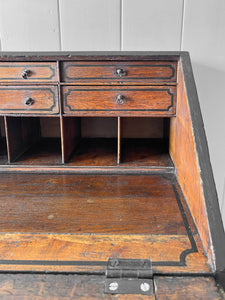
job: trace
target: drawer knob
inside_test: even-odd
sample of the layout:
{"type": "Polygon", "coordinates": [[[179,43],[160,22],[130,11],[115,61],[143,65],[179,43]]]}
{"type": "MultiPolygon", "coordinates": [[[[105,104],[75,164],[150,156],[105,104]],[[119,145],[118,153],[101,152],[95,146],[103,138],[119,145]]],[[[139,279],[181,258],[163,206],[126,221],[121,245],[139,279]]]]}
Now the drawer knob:
{"type": "Polygon", "coordinates": [[[122,95],[118,95],[116,101],[117,104],[122,105],[124,102],[125,98],[126,97],[122,95]]]}
{"type": "Polygon", "coordinates": [[[22,74],[22,78],[25,79],[26,79],[30,76],[31,72],[30,70],[26,69],[24,70],[23,70],[22,74]]]}
{"type": "Polygon", "coordinates": [[[128,75],[126,74],[128,73],[124,70],[120,68],[118,68],[117,70],[116,68],[116,73],[115,74],[120,77],[128,75]]]}
{"type": "Polygon", "coordinates": [[[25,101],[25,105],[30,106],[34,104],[34,100],[30,97],[28,97],[25,101]]]}

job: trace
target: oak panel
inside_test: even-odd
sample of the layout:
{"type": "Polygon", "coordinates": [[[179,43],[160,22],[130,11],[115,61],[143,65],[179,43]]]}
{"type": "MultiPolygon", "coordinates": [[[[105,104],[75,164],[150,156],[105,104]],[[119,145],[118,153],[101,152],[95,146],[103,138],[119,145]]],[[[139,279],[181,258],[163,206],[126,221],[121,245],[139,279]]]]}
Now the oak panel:
{"type": "Polygon", "coordinates": [[[26,114],[57,114],[59,111],[58,94],[57,87],[43,86],[40,87],[30,86],[23,87],[19,86],[12,86],[4,87],[0,86],[0,113],[5,114],[19,114],[17,113],[26,114]]]}
{"type": "Polygon", "coordinates": [[[67,82],[95,84],[104,84],[115,83],[130,84],[148,84],[151,82],[160,82],[162,83],[167,82],[169,83],[176,82],[176,72],[177,62],[168,62],[163,61],[155,62],[124,62],[114,61],[109,63],[107,62],[65,62],[62,69],[63,77],[63,81],[67,82]],[[122,73],[118,74],[120,69],[122,73]]]}
{"type": "Polygon", "coordinates": [[[38,82],[45,81],[52,82],[57,81],[56,63],[36,62],[18,62],[14,63],[6,62],[1,62],[0,65],[0,83],[3,82],[13,82],[18,81],[22,83],[26,83],[31,81],[38,82]]]}
{"type": "Polygon", "coordinates": [[[95,88],[86,86],[81,88],[76,86],[64,86],[62,90],[63,91],[64,109],[64,114],[75,115],[85,115],[89,114],[100,115],[104,113],[106,115],[118,115],[122,116],[132,113],[137,113],[141,115],[175,115],[176,99],[176,87],[148,87],[144,88],[139,86],[131,87],[93,87],[95,88]]]}

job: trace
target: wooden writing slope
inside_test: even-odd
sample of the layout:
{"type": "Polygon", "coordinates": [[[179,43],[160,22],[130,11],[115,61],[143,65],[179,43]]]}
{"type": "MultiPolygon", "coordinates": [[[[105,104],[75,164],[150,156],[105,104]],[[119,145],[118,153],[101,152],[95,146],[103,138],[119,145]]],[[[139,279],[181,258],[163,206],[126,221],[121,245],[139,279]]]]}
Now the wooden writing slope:
{"type": "MultiPolygon", "coordinates": [[[[0,272],[28,272],[19,279],[30,277],[35,282],[48,275],[28,275],[36,272],[83,274],[87,275],[60,275],[84,284],[90,286],[90,295],[99,297],[99,286],[102,281],[101,298],[110,297],[106,294],[140,294],[159,299],[166,289],[172,286],[172,280],[183,282],[184,287],[195,276],[199,287],[212,285],[215,293],[215,279],[223,286],[225,270],[225,240],[209,158],[207,145],[189,55],[185,52],[173,52],[99,53],[0,53],[0,124],[1,128],[0,151],[0,225],[0,272]]],[[[0,280],[11,280],[11,275],[1,275],[0,280]]],[[[184,291],[183,299],[192,299],[190,293],[184,291]]],[[[19,290],[11,287],[11,294],[19,290]]],[[[40,292],[37,288],[32,295],[40,292]]]]}

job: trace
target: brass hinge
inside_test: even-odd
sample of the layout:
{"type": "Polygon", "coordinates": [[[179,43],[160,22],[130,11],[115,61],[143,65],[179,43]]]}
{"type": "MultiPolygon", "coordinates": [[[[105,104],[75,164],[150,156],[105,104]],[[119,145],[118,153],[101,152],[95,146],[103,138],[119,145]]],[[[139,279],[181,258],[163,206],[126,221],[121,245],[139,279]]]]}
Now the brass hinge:
{"type": "Polygon", "coordinates": [[[153,278],[153,274],[151,260],[143,259],[120,259],[110,258],[107,265],[105,287],[105,293],[110,294],[137,294],[150,295],[154,294],[153,278]]]}

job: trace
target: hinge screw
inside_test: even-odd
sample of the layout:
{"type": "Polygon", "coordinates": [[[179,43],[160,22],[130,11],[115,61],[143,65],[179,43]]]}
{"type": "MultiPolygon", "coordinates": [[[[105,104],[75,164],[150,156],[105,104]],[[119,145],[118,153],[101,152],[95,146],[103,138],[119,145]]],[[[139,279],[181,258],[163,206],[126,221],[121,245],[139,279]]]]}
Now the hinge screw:
{"type": "Polygon", "coordinates": [[[115,268],[116,267],[120,266],[119,265],[119,263],[118,259],[112,259],[110,263],[110,266],[115,268]]]}
{"type": "Polygon", "coordinates": [[[146,282],[142,282],[144,283],[141,283],[140,287],[143,292],[146,292],[150,290],[150,285],[146,282]]]}
{"type": "Polygon", "coordinates": [[[109,289],[110,291],[114,291],[118,289],[118,283],[116,282],[111,282],[109,285],[109,289]]]}

